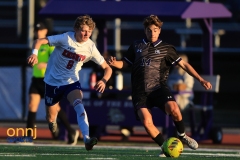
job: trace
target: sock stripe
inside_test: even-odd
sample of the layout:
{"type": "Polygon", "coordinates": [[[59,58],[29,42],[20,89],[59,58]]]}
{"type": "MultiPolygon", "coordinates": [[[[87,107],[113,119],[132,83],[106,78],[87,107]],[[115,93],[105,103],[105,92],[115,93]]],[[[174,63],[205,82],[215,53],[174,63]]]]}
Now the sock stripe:
{"type": "Polygon", "coordinates": [[[73,107],[74,107],[79,104],[83,102],[79,99],[76,99],[73,103],[73,107]]]}

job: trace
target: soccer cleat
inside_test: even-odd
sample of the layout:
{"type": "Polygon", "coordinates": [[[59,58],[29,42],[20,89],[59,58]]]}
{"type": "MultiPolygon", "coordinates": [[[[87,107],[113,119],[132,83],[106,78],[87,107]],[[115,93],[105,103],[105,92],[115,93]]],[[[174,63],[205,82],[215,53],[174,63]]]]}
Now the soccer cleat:
{"type": "Polygon", "coordinates": [[[98,141],[96,137],[92,137],[92,138],[86,140],[85,145],[86,150],[88,151],[93,149],[93,146],[97,144],[97,140],[98,141]]]}
{"type": "Polygon", "coordinates": [[[53,132],[51,132],[53,139],[58,140],[60,131],[58,126],[56,130],[53,134],[53,132]]]}
{"type": "Polygon", "coordinates": [[[73,133],[69,133],[68,138],[68,144],[72,145],[76,145],[78,141],[79,133],[79,131],[77,130],[73,133]]]}
{"type": "Polygon", "coordinates": [[[56,122],[50,122],[49,124],[49,128],[52,133],[55,133],[56,132],[58,127],[56,122]]]}
{"type": "Polygon", "coordinates": [[[163,151],[162,146],[159,154],[158,157],[166,157],[163,151]]]}
{"type": "Polygon", "coordinates": [[[196,150],[198,147],[198,143],[193,139],[186,135],[182,138],[181,139],[183,143],[184,143],[190,148],[194,150],[196,150]]]}

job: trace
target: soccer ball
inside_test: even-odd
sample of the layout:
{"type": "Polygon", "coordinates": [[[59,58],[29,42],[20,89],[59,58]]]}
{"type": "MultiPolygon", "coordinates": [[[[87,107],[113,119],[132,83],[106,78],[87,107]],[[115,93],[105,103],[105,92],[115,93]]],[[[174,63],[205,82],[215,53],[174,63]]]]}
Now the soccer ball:
{"type": "Polygon", "coordinates": [[[181,141],[177,138],[173,137],[172,137],[168,138],[168,139],[164,141],[162,148],[163,152],[164,153],[166,157],[172,157],[176,158],[180,156],[183,151],[183,145],[181,141]]]}

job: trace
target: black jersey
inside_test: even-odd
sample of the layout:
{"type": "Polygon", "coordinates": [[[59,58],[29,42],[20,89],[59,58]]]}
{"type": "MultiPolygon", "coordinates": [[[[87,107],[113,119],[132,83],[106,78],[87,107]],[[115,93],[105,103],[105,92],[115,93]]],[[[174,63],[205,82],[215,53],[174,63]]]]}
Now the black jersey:
{"type": "Polygon", "coordinates": [[[166,85],[166,81],[168,77],[171,66],[179,62],[181,59],[177,53],[175,48],[171,44],[163,43],[161,39],[154,43],[147,42],[144,38],[143,40],[139,40],[134,42],[129,48],[126,54],[123,58],[126,62],[132,66],[131,76],[132,90],[133,94],[143,94],[147,92],[151,92],[161,87],[161,85],[166,85]]]}

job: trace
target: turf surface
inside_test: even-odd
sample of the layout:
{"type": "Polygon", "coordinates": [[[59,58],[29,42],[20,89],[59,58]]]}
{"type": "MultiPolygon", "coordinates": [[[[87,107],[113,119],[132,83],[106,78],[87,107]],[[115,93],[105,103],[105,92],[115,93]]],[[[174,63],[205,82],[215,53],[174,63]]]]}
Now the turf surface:
{"type": "MultiPolygon", "coordinates": [[[[39,160],[45,160],[49,159],[58,160],[91,160],[98,159],[107,160],[111,159],[116,160],[129,160],[133,159],[140,160],[151,160],[158,159],[161,157],[157,157],[159,150],[157,147],[150,147],[118,146],[95,146],[93,151],[86,151],[83,145],[71,146],[67,145],[63,145],[57,144],[59,145],[45,144],[35,144],[30,146],[15,144],[0,144],[0,159],[8,160],[11,159],[16,159],[20,160],[22,159],[26,160],[30,159],[39,160]]],[[[240,150],[230,149],[211,149],[205,148],[194,151],[187,148],[184,148],[182,155],[177,159],[196,160],[202,160],[206,159],[217,160],[225,160],[240,159],[240,150]]]]}

